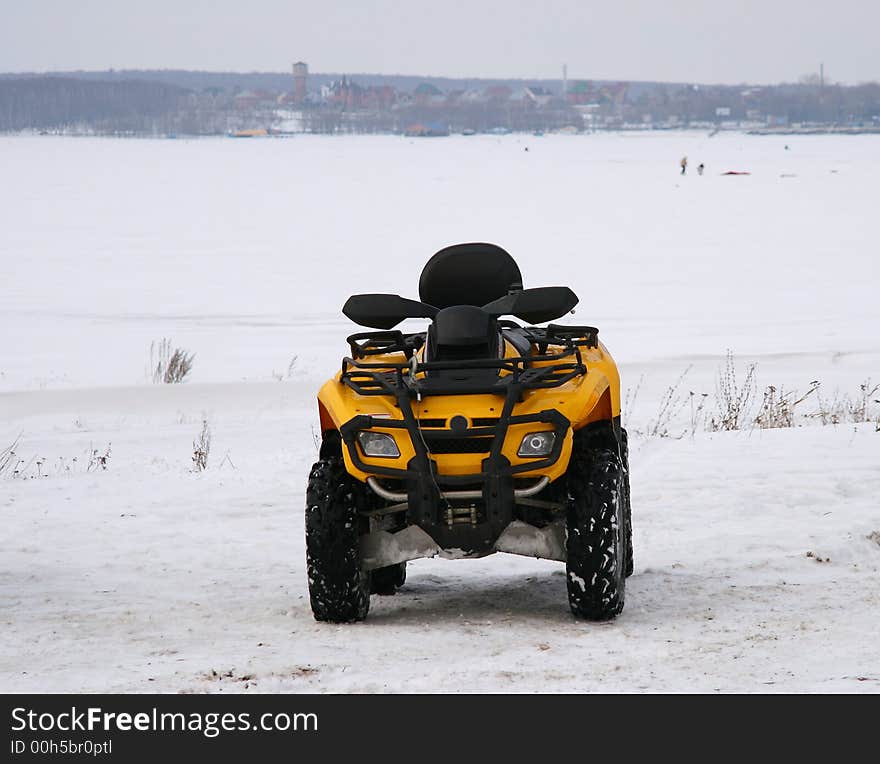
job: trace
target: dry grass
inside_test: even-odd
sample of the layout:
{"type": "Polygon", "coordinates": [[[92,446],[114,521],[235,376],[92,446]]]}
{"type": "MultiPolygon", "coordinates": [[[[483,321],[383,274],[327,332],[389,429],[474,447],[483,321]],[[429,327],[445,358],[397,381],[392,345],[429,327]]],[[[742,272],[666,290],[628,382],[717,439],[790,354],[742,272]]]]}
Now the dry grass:
{"type": "Polygon", "coordinates": [[[157,384],[170,384],[181,383],[191,372],[195,356],[181,348],[172,348],[171,340],[164,338],[160,341],[151,343],[150,352],[150,367],[153,382],[157,384]]]}
{"type": "Polygon", "coordinates": [[[692,367],[688,366],[672,385],[668,387],[661,399],[660,407],[655,418],[649,422],[646,434],[650,437],[672,437],[669,429],[687,404],[688,400],[681,391],[682,385],[692,367]]]}
{"type": "Polygon", "coordinates": [[[290,380],[293,376],[298,359],[298,355],[293,355],[287,367],[286,373],[278,372],[274,370],[272,372],[272,377],[277,381],[282,382],[286,380],[290,380]]]}
{"type": "Polygon", "coordinates": [[[738,368],[732,353],[729,349],[717,373],[715,396],[690,390],[686,395],[680,391],[691,367],[687,367],[661,397],[657,414],[642,428],[632,422],[634,404],[644,378],[640,378],[636,386],[626,391],[622,412],[627,418],[625,423],[635,435],[646,437],[680,437],[703,430],[711,432],[799,427],[812,419],[824,425],[874,423],[876,432],[880,432],[880,384],[876,384],[869,378],[862,382],[854,396],[835,390],[830,399],[822,394],[821,382],[813,380],[804,393],[778,385],[767,385],[759,402],[756,363],[747,364],[744,370],[738,368]],[[802,411],[808,398],[816,403],[815,411],[802,411]],[[689,421],[681,414],[689,403],[689,421]],[[714,414],[709,415],[714,403],[714,414]]]}
{"type": "Polygon", "coordinates": [[[880,392],[880,384],[874,384],[869,377],[859,387],[859,391],[853,396],[842,394],[839,390],[835,390],[829,398],[825,398],[820,391],[817,395],[818,403],[817,410],[808,416],[818,419],[824,425],[837,425],[843,423],[850,423],[857,424],[869,422],[876,422],[876,431],[880,431],[880,400],[875,398],[880,392]]]}
{"type": "Polygon", "coordinates": [[[880,384],[873,384],[870,377],[860,385],[860,391],[856,396],[850,408],[851,421],[858,423],[862,423],[872,421],[876,416],[878,425],[880,425],[880,411],[875,408],[880,402],[876,397],[880,391],[880,384]]]}
{"type": "Polygon", "coordinates": [[[27,480],[74,474],[83,471],[89,472],[107,469],[111,455],[111,443],[102,451],[95,449],[91,444],[83,459],[77,456],[60,456],[52,460],[42,456],[32,456],[26,459],[17,455],[21,435],[8,446],[0,450],[0,478],[7,478],[27,480]]]}
{"type": "Polygon", "coordinates": [[[15,474],[20,462],[16,452],[21,436],[19,435],[11,444],[0,451],[0,477],[15,474]]]}
{"type": "Polygon", "coordinates": [[[702,393],[698,394],[691,390],[689,394],[690,410],[690,433],[692,438],[698,430],[705,430],[707,427],[706,419],[707,413],[705,409],[706,404],[709,397],[709,393],[702,393]]]}
{"type": "Polygon", "coordinates": [[[198,436],[193,442],[193,452],[192,459],[195,472],[203,472],[207,467],[211,446],[211,431],[206,418],[202,423],[202,427],[198,436]]]}
{"type": "Polygon", "coordinates": [[[819,389],[819,381],[813,381],[805,394],[799,397],[796,391],[785,391],[783,387],[770,385],[765,390],[759,412],[754,421],[755,426],[762,429],[789,428],[795,426],[796,407],[819,389]]]}
{"type": "Polygon", "coordinates": [[[645,375],[641,375],[635,387],[627,388],[624,395],[624,399],[622,403],[621,416],[623,426],[629,428],[633,423],[633,415],[641,386],[645,375]]]}
{"type": "Polygon", "coordinates": [[[708,428],[712,431],[729,431],[742,429],[749,420],[750,412],[753,406],[757,388],[755,379],[756,367],[754,363],[747,366],[742,382],[738,382],[737,370],[732,352],[728,350],[725,362],[718,374],[716,384],[716,399],[717,415],[710,419],[708,428]]]}
{"type": "Polygon", "coordinates": [[[102,453],[97,449],[90,448],[90,455],[87,467],[87,471],[90,472],[94,470],[107,470],[109,461],[111,454],[111,445],[109,442],[106,448],[102,453]]]}

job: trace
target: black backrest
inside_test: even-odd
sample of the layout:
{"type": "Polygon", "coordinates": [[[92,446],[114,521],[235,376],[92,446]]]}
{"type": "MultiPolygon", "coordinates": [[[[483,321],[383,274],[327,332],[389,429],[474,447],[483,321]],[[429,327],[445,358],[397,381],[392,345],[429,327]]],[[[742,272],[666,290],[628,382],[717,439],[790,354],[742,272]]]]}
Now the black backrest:
{"type": "Polygon", "coordinates": [[[519,268],[511,255],[499,246],[487,243],[467,243],[444,248],[431,257],[422,272],[419,284],[420,301],[441,309],[456,305],[471,305],[482,306],[508,294],[511,290],[522,289],[522,276],[519,268]]]}

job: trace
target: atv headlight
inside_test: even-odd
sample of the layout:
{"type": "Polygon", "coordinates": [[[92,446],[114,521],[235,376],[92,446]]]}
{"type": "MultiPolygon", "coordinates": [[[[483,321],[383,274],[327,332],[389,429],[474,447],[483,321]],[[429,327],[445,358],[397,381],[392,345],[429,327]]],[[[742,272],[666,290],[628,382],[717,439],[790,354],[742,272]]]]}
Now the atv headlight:
{"type": "Polygon", "coordinates": [[[555,442],[555,432],[544,431],[526,434],[519,447],[517,454],[520,457],[543,457],[548,456],[551,452],[555,442]]]}
{"type": "Polygon", "coordinates": [[[362,431],[358,433],[358,439],[365,456],[372,457],[398,458],[400,453],[393,436],[383,433],[368,431],[362,431]]]}

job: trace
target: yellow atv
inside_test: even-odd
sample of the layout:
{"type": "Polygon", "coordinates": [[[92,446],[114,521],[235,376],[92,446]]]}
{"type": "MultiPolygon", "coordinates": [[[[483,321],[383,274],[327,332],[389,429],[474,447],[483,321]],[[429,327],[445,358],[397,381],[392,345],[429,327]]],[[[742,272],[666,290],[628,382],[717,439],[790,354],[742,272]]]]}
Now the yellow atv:
{"type": "Polygon", "coordinates": [[[343,359],[340,373],[322,386],[317,399],[322,437],[319,461],[311,468],[306,499],[307,566],[312,610],[318,621],[349,622],[366,618],[371,593],[390,594],[405,581],[406,561],[424,557],[480,557],[500,551],[566,562],[569,607],[576,616],[600,621],[617,616],[624,606],[625,578],[633,571],[626,431],[620,425],[620,387],[617,367],[592,327],[548,324],[572,311],[579,300],[569,287],[523,288],[520,270],[508,252],[492,244],[465,244],[445,248],[431,258],[420,275],[420,302],[388,294],[359,294],[348,299],[342,313],[360,325],[374,330],[348,336],[351,354],[343,359]],[[427,331],[406,334],[393,328],[406,319],[428,319],[427,331]]]}

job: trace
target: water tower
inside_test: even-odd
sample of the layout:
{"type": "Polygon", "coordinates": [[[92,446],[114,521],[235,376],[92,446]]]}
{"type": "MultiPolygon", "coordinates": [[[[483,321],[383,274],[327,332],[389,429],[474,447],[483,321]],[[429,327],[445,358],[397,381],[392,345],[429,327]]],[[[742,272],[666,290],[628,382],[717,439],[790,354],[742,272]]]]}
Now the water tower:
{"type": "Polygon", "coordinates": [[[306,63],[302,62],[298,62],[293,65],[294,89],[294,99],[295,103],[301,103],[305,100],[307,93],[307,87],[308,67],[306,63]]]}

